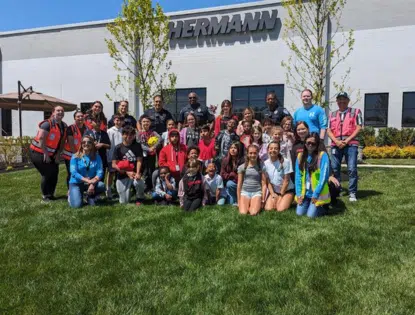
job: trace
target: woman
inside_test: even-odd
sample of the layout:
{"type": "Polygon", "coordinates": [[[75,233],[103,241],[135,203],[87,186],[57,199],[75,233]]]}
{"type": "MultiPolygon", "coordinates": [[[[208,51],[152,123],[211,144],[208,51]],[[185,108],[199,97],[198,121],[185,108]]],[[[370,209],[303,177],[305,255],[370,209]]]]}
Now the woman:
{"type": "Polygon", "coordinates": [[[215,137],[217,137],[221,130],[225,130],[227,126],[227,122],[231,119],[233,119],[238,122],[238,118],[237,116],[233,114],[232,107],[232,103],[228,100],[224,100],[221,105],[221,111],[219,116],[215,119],[214,124],[214,133],[215,137]]]}
{"type": "Polygon", "coordinates": [[[227,196],[226,203],[236,206],[238,206],[237,201],[238,166],[244,163],[241,152],[241,144],[238,142],[233,142],[230,147],[227,156],[223,160],[221,164],[221,168],[220,175],[222,177],[227,196]]]}
{"type": "Polygon", "coordinates": [[[53,110],[52,114],[50,118],[39,123],[39,129],[37,134],[30,145],[30,155],[32,162],[41,175],[41,189],[43,197],[42,198],[44,202],[48,202],[54,199],[54,195],[58,179],[59,171],[59,159],[63,146],[64,141],[66,137],[66,133],[67,125],[62,120],[64,116],[64,108],[61,106],[56,106],[53,110]]]}
{"type": "Polygon", "coordinates": [[[197,146],[199,145],[200,137],[200,130],[198,126],[198,123],[196,115],[192,113],[189,113],[186,117],[184,122],[185,122],[186,127],[181,130],[180,133],[180,143],[184,144],[188,147],[193,146],[197,146]]]}
{"type": "Polygon", "coordinates": [[[324,210],[324,205],[328,205],[330,202],[330,195],[328,183],[329,175],[329,158],[325,150],[319,150],[320,140],[319,134],[315,133],[312,133],[305,138],[305,144],[302,152],[298,154],[295,172],[295,186],[297,206],[297,215],[301,216],[307,214],[307,216],[313,218],[323,214],[324,210]]]}
{"type": "Polygon", "coordinates": [[[253,109],[248,107],[248,108],[245,109],[242,114],[243,114],[242,120],[239,123],[237,128],[236,133],[238,136],[241,136],[244,132],[243,122],[246,121],[250,121],[252,124],[252,128],[258,126],[260,126],[260,122],[259,121],[254,119],[255,114],[253,110],[253,109]]]}
{"type": "Polygon", "coordinates": [[[107,131],[107,118],[106,118],[104,113],[103,112],[103,106],[102,102],[98,101],[95,101],[91,108],[86,112],[85,117],[85,125],[89,128],[87,129],[94,130],[93,123],[98,121],[100,125],[100,130],[105,131],[107,131]]]}
{"type": "Polygon", "coordinates": [[[70,169],[71,177],[69,183],[69,196],[68,200],[70,208],[80,208],[83,203],[83,193],[87,190],[87,201],[89,205],[95,205],[95,197],[106,190],[104,183],[100,180],[103,176],[103,168],[102,161],[99,155],[96,151],[93,138],[89,136],[83,136],[81,144],[77,153],[72,156],[70,163],[70,169]]]}
{"type": "Polygon", "coordinates": [[[266,190],[266,179],[261,169],[259,157],[259,151],[258,147],[254,145],[249,145],[245,163],[238,167],[238,180],[237,189],[239,210],[240,214],[249,214],[253,216],[258,214],[261,208],[264,204],[263,196],[265,196],[266,190]]]}
{"type": "Polygon", "coordinates": [[[128,110],[129,102],[126,100],[119,102],[118,110],[116,114],[114,114],[108,122],[108,128],[110,128],[114,126],[114,116],[118,114],[121,117],[123,117],[124,123],[123,122],[123,127],[128,126],[130,126],[136,129],[137,127],[137,123],[136,119],[132,116],[128,114],[128,110]]]}
{"type": "Polygon", "coordinates": [[[87,128],[84,123],[84,115],[80,110],[76,110],[74,114],[74,119],[75,123],[69,126],[67,129],[66,139],[62,155],[64,159],[67,172],[67,176],[66,180],[68,189],[69,189],[70,171],[70,162],[72,155],[78,151],[81,144],[81,140],[87,128]]]}
{"type": "Polygon", "coordinates": [[[268,146],[268,153],[269,159],[264,162],[263,172],[264,172],[266,178],[269,194],[265,204],[265,210],[268,211],[275,210],[280,211],[284,211],[288,209],[294,200],[294,185],[291,179],[291,173],[293,173],[291,162],[289,159],[284,159],[280,152],[280,142],[271,142],[268,146]]]}

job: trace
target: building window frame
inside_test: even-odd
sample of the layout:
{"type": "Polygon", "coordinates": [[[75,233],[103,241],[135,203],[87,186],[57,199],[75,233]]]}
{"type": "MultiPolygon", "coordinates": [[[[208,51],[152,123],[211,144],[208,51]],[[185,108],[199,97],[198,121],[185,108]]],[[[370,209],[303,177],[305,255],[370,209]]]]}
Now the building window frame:
{"type": "Polygon", "coordinates": [[[12,122],[13,120],[12,110],[10,109],[1,109],[1,123],[2,121],[1,128],[1,135],[4,136],[12,136],[13,128],[12,122]]]}
{"type": "MultiPolygon", "coordinates": [[[[279,84],[276,83],[272,84],[253,85],[231,86],[231,101],[233,105],[233,111],[241,117],[242,117],[242,112],[244,108],[251,107],[254,101],[251,97],[252,89],[255,88],[266,88],[265,94],[263,98],[263,106],[260,105],[259,112],[254,109],[255,113],[255,119],[262,121],[262,112],[267,106],[266,102],[266,98],[267,94],[271,92],[275,92],[277,96],[277,102],[278,106],[284,107],[285,91],[285,84],[279,84]],[[248,89],[247,105],[242,108],[234,108],[237,101],[235,94],[237,89],[244,89],[248,89]],[[282,93],[278,92],[282,91],[282,93]],[[277,90],[280,89],[280,91],[277,90]]],[[[260,99],[255,99],[258,100],[260,99]]]]}
{"type": "Polygon", "coordinates": [[[80,109],[82,112],[82,113],[86,114],[86,113],[91,107],[95,102],[81,102],[80,105],[80,109]]]}
{"type": "MultiPolygon", "coordinates": [[[[405,114],[405,110],[414,111],[415,113],[415,106],[412,108],[405,109],[405,96],[408,95],[413,94],[415,99],[415,92],[415,91],[406,91],[408,92],[403,92],[402,99],[402,117],[401,126],[405,128],[411,128],[415,127],[415,114],[414,112],[413,118],[413,122],[406,123],[404,122],[405,114]]],[[[415,100],[414,101],[414,106],[415,104],[415,100]]]]}
{"type": "Polygon", "coordinates": [[[365,93],[364,104],[364,124],[365,126],[369,126],[377,128],[383,128],[388,126],[389,103],[389,93],[387,92],[378,92],[374,93],[365,93]],[[369,111],[377,111],[380,109],[378,108],[372,108],[368,109],[367,107],[368,97],[372,96],[376,96],[377,95],[379,97],[386,96],[386,98],[387,104],[385,109],[383,109],[387,112],[384,114],[385,118],[384,123],[379,123],[367,122],[367,116],[369,111]]]}
{"type": "Polygon", "coordinates": [[[186,96],[186,105],[188,104],[187,95],[193,92],[197,94],[199,98],[198,97],[198,102],[203,106],[207,106],[207,87],[192,87],[190,88],[177,88],[173,90],[163,92],[163,97],[165,101],[165,107],[172,115],[177,122],[178,117],[179,119],[180,110],[185,106],[184,101],[177,100],[183,96],[179,97],[179,93],[185,92],[186,96]],[[181,107],[180,103],[183,103],[181,107]]]}

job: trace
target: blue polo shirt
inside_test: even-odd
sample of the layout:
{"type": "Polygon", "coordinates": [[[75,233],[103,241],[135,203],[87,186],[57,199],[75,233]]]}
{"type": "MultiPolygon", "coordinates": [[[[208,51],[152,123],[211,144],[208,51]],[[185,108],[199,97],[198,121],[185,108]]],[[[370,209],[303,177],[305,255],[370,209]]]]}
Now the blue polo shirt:
{"type": "Polygon", "coordinates": [[[320,133],[320,130],[326,130],[328,125],[328,120],[325,111],[322,107],[313,104],[310,108],[307,109],[303,106],[295,111],[293,118],[295,127],[298,121],[304,121],[308,124],[310,133],[317,132],[315,133],[320,133]]]}

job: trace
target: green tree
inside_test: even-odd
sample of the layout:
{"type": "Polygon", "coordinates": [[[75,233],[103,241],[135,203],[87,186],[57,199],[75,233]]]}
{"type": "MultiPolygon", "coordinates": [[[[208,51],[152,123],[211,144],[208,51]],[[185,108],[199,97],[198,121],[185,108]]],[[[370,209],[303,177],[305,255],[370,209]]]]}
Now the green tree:
{"type": "MultiPolygon", "coordinates": [[[[167,58],[169,47],[169,31],[168,24],[169,20],[158,3],[153,7],[151,0],[124,0],[121,12],[114,22],[106,26],[113,37],[105,40],[107,44],[109,53],[114,60],[114,67],[119,73],[115,81],[111,82],[111,87],[116,94],[119,87],[123,87],[125,91],[130,90],[131,82],[144,108],[148,108],[151,103],[151,99],[155,94],[174,89],[176,81],[176,75],[170,71],[172,63],[167,58]]],[[[108,99],[112,97],[107,94],[108,99]]]]}
{"type": "MultiPolygon", "coordinates": [[[[286,70],[286,77],[287,85],[292,89],[299,92],[306,88],[313,90],[313,101],[324,107],[329,107],[330,92],[330,82],[338,65],[342,63],[351,54],[355,42],[353,30],[345,31],[340,23],[343,9],[346,4],[347,0],[283,0],[282,4],[289,16],[284,20],[284,29],[283,37],[291,52],[288,60],[281,63],[286,70]]],[[[351,69],[347,68],[343,73],[339,82],[331,82],[336,91],[345,90],[350,90],[346,85],[351,69]]]]}

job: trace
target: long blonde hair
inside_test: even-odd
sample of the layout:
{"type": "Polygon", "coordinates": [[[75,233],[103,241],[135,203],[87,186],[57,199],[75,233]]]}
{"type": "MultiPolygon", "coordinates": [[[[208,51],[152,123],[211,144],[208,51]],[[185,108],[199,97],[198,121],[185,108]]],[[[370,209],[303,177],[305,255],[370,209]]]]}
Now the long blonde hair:
{"type": "Polygon", "coordinates": [[[96,155],[96,150],[94,142],[95,142],[93,138],[90,136],[86,135],[84,136],[83,136],[81,140],[81,144],[78,150],[75,154],[75,157],[80,158],[81,158],[84,156],[84,152],[82,144],[83,140],[86,139],[90,140],[92,144],[91,153],[90,151],[90,156],[91,160],[94,160],[96,155]]]}

